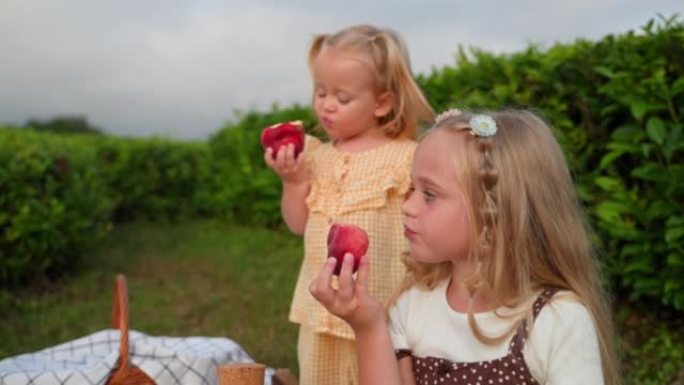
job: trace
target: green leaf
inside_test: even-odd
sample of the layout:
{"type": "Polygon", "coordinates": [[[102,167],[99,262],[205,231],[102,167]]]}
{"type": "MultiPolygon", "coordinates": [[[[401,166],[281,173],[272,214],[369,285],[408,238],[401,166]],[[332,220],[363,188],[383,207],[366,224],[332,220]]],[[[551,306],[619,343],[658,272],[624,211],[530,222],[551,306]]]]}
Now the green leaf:
{"type": "Polygon", "coordinates": [[[675,308],[679,310],[683,310],[684,308],[684,291],[676,292],[673,296],[673,300],[672,302],[675,308]]]}
{"type": "Polygon", "coordinates": [[[640,147],[642,156],[645,158],[649,158],[649,157],[651,153],[654,149],[654,145],[651,143],[642,143],[640,147]]]}
{"type": "Polygon", "coordinates": [[[669,162],[676,154],[684,149],[684,136],[682,133],[684,125],[675,123],[670,125],[668,136],[663,147],[663,152],[669,162]]]}
{"type": "Polygon", "coordinates": [[[676,289],[682,288],[684,286],[684,282],[683,284],[682,281],[669,279],[670,280],[666,280],[664,286],[664,290],[666,293],[670,293],[676,291],[676,289]]]}
{"type": "Polygon", "coordinates": [[[607,223],[607,229],[612,237],[616,239],[624,240],[629,241],[636,241],[642,238],[644,236],[639,231],[633,228],[633,225],[627,223],[625,221],[619,222],[607,223]]]}
{"type": "Polygon", "coordinates": [[[612,79],[615,75],[613,71],[609,68],[605,66],[595,66],[594,68],[595,72],[596,72],[610,79],[612,79]]]}
{"type": "Polygon", "coordinates": [[[684,225],[684,217],[680,216],[672,216],[667,220],[666,225],[667,226],[677,226],[684,225]]]}
{"type": "Polygon", "coordinates": [[[660,118],[656,117],[653,117],[648,120],[646,127],[646,131],[650,139],[661,146],[664,142],[666,134],[666,130],[664,122],[660,118]]]}
{"type": "Polygon", "coordinates": [[[615,104],[610,104],[600,110],[600,115],[603,116],[611,115],[622,108],[622,106],[614,103],[615,104]]]}
{"type": "Polygon", "coordinates": [[[625,267],[623,272],[625,273],[644,272],[648,273],[652,270],[652,266],[650,258],[639,258],[641,259],[636,259],[628,262],[625,267]]]}
{"type": "Polygon", "coordinates": [[[623,247],[620,253],[620,256],[625,257],[626,257],[637,255],[642,255],[644,254],[644,250],[647,249],[647,245],[642,243],[639,243],[635,244],[628,244],[623,247]]]}
{"type": "Polygon", "coordinates": [[[630,108],[633,116],[638,120],[642,120],[643,118],[646,114],[648,112],[652,109],[651,105],[647,103],[639,101],[638,101],[630,103],[630,108]]]}
{"type": "Polygon", "coordinates": [[[601,159],[599,163],[599,167],[600,169],[604,169],[611,165],[611,164],[615,163],[615,160],[621,157],[625,152],[623,151],[611,151],[604,155],[601,159]]]}
{"type": "Polygon", "coordinates": [[[667,266],[672,267],[680,267],[684,266],[684,255],[680,254],[672,253],[674,254],[669,254],[666,261],[667,266]]]}
{"type": "Polygon", "coordinates": [[[684,236],[684,226],[681,226],[671,227],[669,225],[665,232],[665,238],[666,242],[671,243],[672,243],[681,238],[684,236]]]}
{"type": "Polygon", "coordinates": [[[618,189],[622,186],[621,182],[618,178],[614,178],[602,176],[599,176],[594,179],[595,184],[599,186],[602,190],[607,191],[614,191],[618,189]]]}
{"type": "Polygon", "coordinates": [[[643,166],[636,168],[632,170],[631,175],[635,178],[641,179],[646,181],[661,182],[666,182],[668,179],[667,169],[660,165],[654,163],[650,163],[643,166]]]}
{"type": "Polygon", "coordinates": [[[640,141],[644,136],[643,130],[640,126],[633,124],[627,124],[621,126],[614,130],[611,134],[611,139],[617,142],[636,143],[640,141]]]}
{"type": "Polygon", "coordinates": [[[637,154],[641,151],[641,147],[639,145],[626,143],[612,142],[607,145],[608,150],[617,151],[624,153],[637,154]]]}
{"type": "Polygon", "coordinates": [[[618,222],[622,222],[622,215],[631,212],[630,207],[622,203],[611,201],[607,201],[600,204],[596,207],[596,213],[599,217],[605,221],[613,223],[618,222]]]}
{"type": "MultiPolygon", "coordinates": [[[[665,200],[658,200],[652,199],[647,201],[647,207],[643,214],[642,218],[645,218],[645,221],[650,222],[656,220],[660,223],[664,218],[668,218],[672,213],[677,211],[677,207],[669,201],[665,200]]],[[[661,236],[659,233],[659,239],[661,236]]]]}
{"type": "MultiPolygon", "coordinates": [[[[684,181],[684,165],[680,164],[676,165],[671,165],[669,168],[669,176],[670,180],[675,181],[684,181]]],[[[679,183],[674,183],[670,186],[673,188],[677,188],[676,187],[680,188],[679,192],[680,191],[684,190],[684,189],[681,188],[684,187],[681,182],[679,183]]]]}
{"type": "MultiPolygon", "coordinates": [[[[655,278],[641,278],[636,280],[634,284],[634,288],[636,292],[651,295],[657,296],[661,290],[662,284],[660,280],[655,278]]],[[[646,269],[644,272],[650,272],[651,268],[650,265],[647,271],[646,269]]]]}
{"type": "Polygon", "coordinates": [[[675,96],[679,94],[684,92],[684,76],[681,76],[672,84],[671,89],[671,96],[675,96]]]}

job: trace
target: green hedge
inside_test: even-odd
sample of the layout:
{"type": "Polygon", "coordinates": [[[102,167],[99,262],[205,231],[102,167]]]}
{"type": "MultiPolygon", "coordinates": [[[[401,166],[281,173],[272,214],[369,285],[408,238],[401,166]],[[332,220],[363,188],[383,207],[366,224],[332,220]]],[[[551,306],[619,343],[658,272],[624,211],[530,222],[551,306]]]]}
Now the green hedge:
{"type": "Polygon", "coordinates": [[[211,163],[211,156],[206,143],[181,142],[158,138],[146,139],[131,139],[101,138],[91,144],[97,153],[98,165],[101,170],[110,196],[115,203],[112,218],[116,223],[138,219],[171,220],[199,214],[198,197],[205,184],[211,163]]]}
{"type": "Polygon", "coordinates": [[[189,143],[158,139],[124,139],[93,135],[60,135],[13,127],[0,127],[0,231],[0,288],[11,288],[47,276],[57,276],[76,267],[87,249],[103,237],[113,224],[136,219],[171,220],[200,215],[200,197],[205,195],[212,160],[207,143],[189,143]]]}
{"type": "Polygon", "coordinates": [[[95,152],[90,148],[68,138],[53,134],[39,134],[24,130],[0,128],[0,260],[0,288],[16,286],[45,276],[58,275],[74,266],[92,244],[104,235],[109,225],[109,215],[112,205],[106,193],[106,186],[97,166],[95,152]]]}

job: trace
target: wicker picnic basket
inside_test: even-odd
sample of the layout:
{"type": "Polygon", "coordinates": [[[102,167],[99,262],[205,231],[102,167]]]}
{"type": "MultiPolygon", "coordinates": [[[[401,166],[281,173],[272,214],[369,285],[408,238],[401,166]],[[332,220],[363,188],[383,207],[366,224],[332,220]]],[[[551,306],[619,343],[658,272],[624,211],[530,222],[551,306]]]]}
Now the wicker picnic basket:
{"type": "MultiPolygon", "coordinates": [[[[142,370],[131,363],[129,353],[129,309],[127,281],[124,275],[118,274],[115,281],[112,310],[112,317],[113,327],[120,330],[120,340],[119,353],[116,365],[111,371],[105,385],[156,385],[155,381],[142,370]]],[[[276,369],[271,381],[273,385],[298,385],[298,380],[289,369],[276,369]]],[[[234,367],[239,368],[239,364],[234,367]]]]}
{"type": "Polygon", "coordinates": [[[127,282],[124,275],[118,274],[115,281],[113,298],[112,317],[113,327],[120,330],[121,334],[120,340],[119,355],[116,366],[112,370],[106,383],[108,385],[131,385],[135,384],[144,385],[156,385],[154,381],[143,371],[129,362],[129,314],[127,282]]]}

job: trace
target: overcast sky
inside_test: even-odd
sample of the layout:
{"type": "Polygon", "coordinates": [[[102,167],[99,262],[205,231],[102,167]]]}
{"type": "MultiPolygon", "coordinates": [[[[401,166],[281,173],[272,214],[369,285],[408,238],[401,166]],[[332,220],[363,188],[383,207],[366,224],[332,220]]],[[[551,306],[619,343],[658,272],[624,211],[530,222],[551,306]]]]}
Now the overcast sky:
{"type": "Polygon", "coordinates": [[[48,119],[61,115],[85,115],[90,123],[116,135],[135,136],[157,135],[175,138],[207,138],[233,117],[235,110],[268,110],[274,102],[286,107],[296,102],[307,104],[310,98],[310,80],[306,65],[308,46],[314,34],[332,32],[351,24],[366,23],[393,28],[403,35],[409,47],[415,73],[428,73],[431,68],[451,65],[458,46],[473,46],[493,52],[513,52],[533,43],[548,47],[555,42],[571,42],[578,38],[599,39],[607,34],[638,29],[659,13],[669,17],[676,13],[684,16],[684,0],[477,0],[351,0],[330,2],[295,0],[0,0],[0,123],[24,124],[28,118],[48,119]]]}

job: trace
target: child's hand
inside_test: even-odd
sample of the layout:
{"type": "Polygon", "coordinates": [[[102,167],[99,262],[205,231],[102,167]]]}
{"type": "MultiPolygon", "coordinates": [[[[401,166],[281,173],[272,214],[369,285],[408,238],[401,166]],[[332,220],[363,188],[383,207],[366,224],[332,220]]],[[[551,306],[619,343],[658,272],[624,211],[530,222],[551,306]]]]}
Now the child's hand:
{"type": "Polygon", "coordinates": [[[276,172],[283,181],[287,183],[302,183],[306,181],[306,169],[304,166],[304,152],[300,153],[296,159],[295,156],[295,145],[290,143],[280,148],[277,154],[273,155],[273,148],[269,147],[266,150],[264,154],[264,159],[267,165],[276,172]]]}
{"type": "Polygon", "coordinates": [[[331,285],[333,274],[337,261],[332,257],[328,258],[316,279],[311,284],[310,291],[314,298],[320,302],[328,311],[346,321],[357,333],[363,331],[372,329],[380,323],[386,322],[385,311],[381,303],[369,295],[367,287],[369,264],[366,255],[361,258],[356,280],[352,277],[352,270],[355,258],[347,252],[344,259],[339,277],[339,289],[334,289],[331,285]]]}

